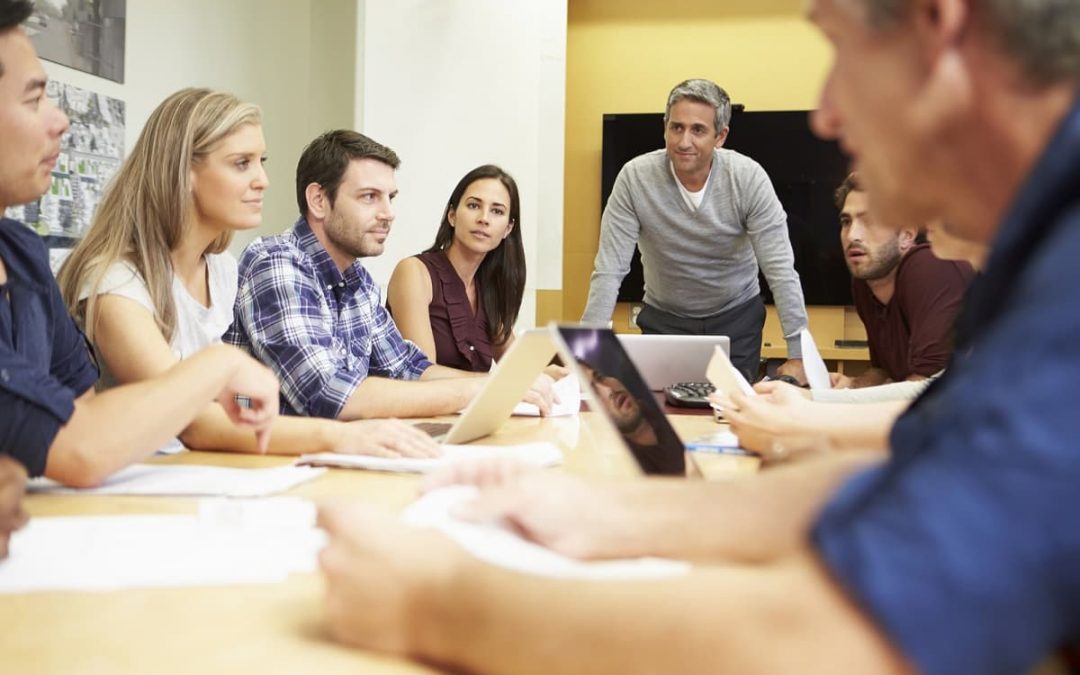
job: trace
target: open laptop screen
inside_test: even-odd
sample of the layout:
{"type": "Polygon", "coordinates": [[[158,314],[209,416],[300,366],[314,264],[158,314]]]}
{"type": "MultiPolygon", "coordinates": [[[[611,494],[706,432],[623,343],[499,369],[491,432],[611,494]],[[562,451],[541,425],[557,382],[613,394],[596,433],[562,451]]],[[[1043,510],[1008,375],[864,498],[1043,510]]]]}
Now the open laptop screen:
{"type": "Polygon", "coordinates": [[[644,473],[650,474],[686,476],[684,446],[615,334],[609,329],[572,326],[556,326],[557,331],[569,353],[582,369],[581,378],[591,391],[594,410],[605,415],[619,433],[644,473]]]}

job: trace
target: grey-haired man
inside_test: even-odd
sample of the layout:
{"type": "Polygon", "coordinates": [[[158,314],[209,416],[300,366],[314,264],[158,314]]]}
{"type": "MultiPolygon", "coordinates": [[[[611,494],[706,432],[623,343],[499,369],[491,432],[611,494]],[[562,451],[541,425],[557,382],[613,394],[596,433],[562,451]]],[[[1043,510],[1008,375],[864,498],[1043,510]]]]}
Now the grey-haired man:
{"type": "Polygon", "coordinates": [[[640,248],[645,282],[644,306],[636,322],[645,333],[717,334],[730,336],[732,362],[749,378],[757,373],[765,314],[757,273],[763,271],[775,299],[791,359],[780,370],[803,381],[799,333],[807,324],[805,305],[788,235],[786,215],[763,168],[753,159],[722,147],[729,130],[731,103],[726,92],[710,80],[694,79],[677,84],[668,96],[664,129],[665,149],[646,153],[628,162],[618,175],[602,217],[600,240],[583,321],[600,324],[610,320],[619,286],[629,269],[635,245],[640,248]]]}

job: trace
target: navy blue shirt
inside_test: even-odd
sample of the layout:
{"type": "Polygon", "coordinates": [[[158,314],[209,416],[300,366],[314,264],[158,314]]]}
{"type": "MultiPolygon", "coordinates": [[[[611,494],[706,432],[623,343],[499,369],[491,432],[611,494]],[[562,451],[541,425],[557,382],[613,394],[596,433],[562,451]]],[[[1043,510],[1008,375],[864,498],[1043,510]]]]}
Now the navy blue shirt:
{"type": "Polygon", "coordinates": [[[924,673],[1022,673],[1061,645],[1077,643],[1080,633],[1080,464],[1080,266],[1080,106],[1068,116],[1018,196],[1000,230],[984,275],[975,281],[957,323],[957,346],[952,364],[896,424],[891,435],[892,460],[849,480],[821,515],[813,534],[819,554],[834,576],[908,658],[924,673]]]}
{"type": "Polygon", "coordinates": [[[0,289],[0,443],[0,453],[10,455],[21,462],[32,477],[44,473],[48,450],[59,430],[73,414],[75,399],[94,385],[99,374],[91,359],[85,339],[66,310],[48,263],[47,251],[38,235],[22,224],[8,219],[0,219],[0,256],[6,269],[7,281],[0,289]]]}

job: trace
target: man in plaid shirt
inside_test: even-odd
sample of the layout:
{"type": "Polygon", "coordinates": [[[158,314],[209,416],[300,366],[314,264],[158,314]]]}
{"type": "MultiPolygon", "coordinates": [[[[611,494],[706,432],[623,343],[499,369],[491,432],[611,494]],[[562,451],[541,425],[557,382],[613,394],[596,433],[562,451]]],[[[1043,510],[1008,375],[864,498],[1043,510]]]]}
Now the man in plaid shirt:
{"type": "MultiPolygon", "coordinates": [[[[429,416],[452,413],[465,407],[487,380],[472,373],[432,364],[415,344],[403,339],[381,302],[380,289],[358,259],[381,254],[394,217],[391,203],[397,192],[394,173],[400,162],[394,151],[354,131],[339,130],[325,133],[307,146],[297,166],[297,198],[301,216],[290,232],[254,241],[241,256],[234,322],[223,341],[242,347],[271,367],[281,380],[281,409],[282,413],[344,419],[429,416]]],[[[543,375],[528,398],[546,410],[550,404],[550,379],[543,375]]]]}

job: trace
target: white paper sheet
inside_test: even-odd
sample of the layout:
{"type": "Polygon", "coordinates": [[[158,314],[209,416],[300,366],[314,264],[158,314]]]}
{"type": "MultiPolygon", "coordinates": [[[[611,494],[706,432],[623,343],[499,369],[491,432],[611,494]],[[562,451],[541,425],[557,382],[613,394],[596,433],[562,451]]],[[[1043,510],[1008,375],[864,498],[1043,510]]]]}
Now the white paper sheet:
{"type": "Polygon", "coordinates": [[[318,551],[325,545],[325,534],[314,527],[314,506],[297,498],[274,498],[249,507],[241,504],[244,500],[213,500],[201,506],[199,515],[157,515],[33,518],[26,528],[13,534],[9,559],[0,562],[0,593],[21,593],[58,590],[101,591],[131,588],[275,583],[285,580],[290,573],[316,571],[318,551]]]}
{"type": "Polygon", "coordinates": [[[832,388],[829,373],[824,361],[819,352],[809,330],[804,328],[800,333],[800,339],[804,369],[811,390],[826,390],[832,388]]]}
{"type": "MultiPolygon", "coordinates": [[[[559,403],[553,406],[550,416],[566,416],[579,414],[582,400],[580,385],[577,376],[573,374],[569,374],[554,383],[553,390],[559,398],[559,403]]],[[[534,404],[523,402],[519,402],[511,413],[516,416],[529,416],[536,417],[540,416],[539,408],[534,404]]]]}
{"type": "Polygon", "coordinates": [[[262,469],[243,469],[188,465],[136,464],[117,472],[100,487],[87,489],[68,488],[48,479],[41,478],[30,481],[28,491],[37,492],[120,495],[217,496],[244,497],[264,496],[284,491],[320,475],[324,469],[288,465],[279,467],[262,469]]]}
{"type": "Polygon", "coordinates": [[[509,458],[542,467],[560,465],[564,457],[558,447],[551,443],[540,442],[511,446],[455,445],[442,445],[442,456],[434,458],[391,458],[331,453],[301,455],[296,464],[329,467],[363,469],[392,472],[425,473],[443,468],[456,462],[490,458],[509,458]]]}
{"type": "Polygon", "coordinates": [[[451,515],[451,509],[476,497],[477,489],[471,486],[453,486],[430,492],[422,497],[404,512],[403,518],[408,524],[435,528],[445,533],[476,557],[486,562],[520,572],[541,576],[601,580],[611,580],[667,577],[685,574],[691,567],[685,562],[651,558],[599,561],[582,561],[568,557],[524,539],[510,528],[493,523],[480,524],[464,521],[451,515]]]}

